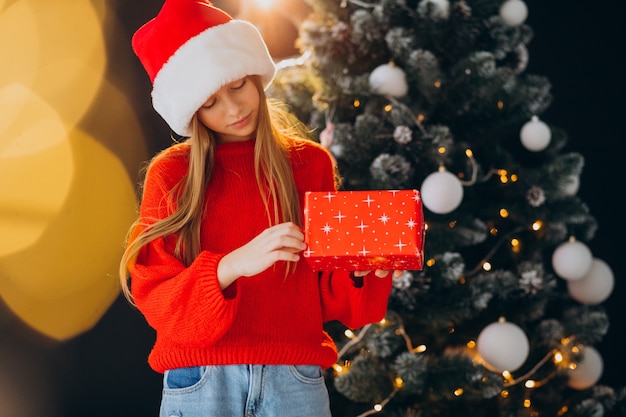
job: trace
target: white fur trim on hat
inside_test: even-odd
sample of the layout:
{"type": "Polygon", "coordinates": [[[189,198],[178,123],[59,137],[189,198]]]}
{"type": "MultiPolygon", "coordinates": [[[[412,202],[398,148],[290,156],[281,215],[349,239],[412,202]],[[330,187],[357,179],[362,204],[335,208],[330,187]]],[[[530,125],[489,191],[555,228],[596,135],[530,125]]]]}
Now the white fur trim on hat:
{"type": "Polygon", "coordinates": [[[232,20],[227,23],[210,28],[191,38],[180,47],[160,69],[154,80],[152,94],[153,107],[163,118],[174,132],[182,136],[191,136],[190,121],[194,114],[206,100],[224,85],[249,75],[259,75],[265,87],[269,86],[275,75],[276,67],[258,30],[251,23],[241,20],[232,20]]]}

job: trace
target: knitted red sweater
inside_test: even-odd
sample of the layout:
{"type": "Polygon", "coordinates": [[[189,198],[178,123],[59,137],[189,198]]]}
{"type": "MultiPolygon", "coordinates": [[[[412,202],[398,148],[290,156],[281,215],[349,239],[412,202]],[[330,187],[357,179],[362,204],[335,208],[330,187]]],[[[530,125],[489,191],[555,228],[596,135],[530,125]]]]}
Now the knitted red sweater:
{"type": "MultiPolygon", "coordinates": [[[[258,190],[253,168],[254,140],[222,144],[217,147],[214,171],[206,195],[206,215],[202,226],[201,253],[190,266],[186,267],[173,256],[174,238],[157,239],[142,249],[132,270],[132,292],[136,305],[156,332],[156,341],[148,360],[151,367],[158,372],[176,368],[200,365],[251,364],[318,364],[326,368],[338,360],[335,345],[323,328],[323,323],[337,319],[352,329],[381,320],[385,315],[392,278],[381,279],[369,274],[360,288],[355,287],[347,272],[339,271],[319,274],[311,270],[303,259],[299,261],[294,275],[285,276],[283,261],[254,277],[241,277],[222,292],[216,276],[217,266],[222,256],[247,243],[268,226],[266,212],[258,190]]],[[[139,216],[146,220],[165,217],[169,214],[168,191],[186,174],[189,148],[186,143],[172,147],[152,166],[147,175],[139,216]]],[[[301,204],[306,191],[325,191],[334,189],[334,178],[330,156],[325,149],[313,142],[308,141],[291,152],[291,162],[301,204]]]]}

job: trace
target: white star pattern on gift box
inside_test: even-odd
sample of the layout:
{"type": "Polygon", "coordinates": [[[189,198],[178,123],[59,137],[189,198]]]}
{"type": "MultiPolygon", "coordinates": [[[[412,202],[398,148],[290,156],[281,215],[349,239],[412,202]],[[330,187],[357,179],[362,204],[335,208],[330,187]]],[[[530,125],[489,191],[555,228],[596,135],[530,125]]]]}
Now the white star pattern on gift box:
{"type": "Polygon", "coordinates": [[[307,193],[305,207],[305,234],[308,247],[304,255],[316,269],[343,267],[352,269],[365,266],[370,270],[373,266],[388,267],[411,267],[415,269],[421,269],[423,246],[423,221],[420,196],[418,190],[372,190],[368,191],[355,191],[307,193]]]}

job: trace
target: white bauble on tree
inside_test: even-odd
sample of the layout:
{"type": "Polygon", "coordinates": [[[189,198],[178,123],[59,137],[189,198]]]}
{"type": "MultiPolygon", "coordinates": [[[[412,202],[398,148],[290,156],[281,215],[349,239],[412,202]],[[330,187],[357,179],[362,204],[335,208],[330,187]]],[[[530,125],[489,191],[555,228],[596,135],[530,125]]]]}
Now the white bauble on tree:
{"type": "Polygon", "coordinates": [[[404,97],[408,92],[408,86],[405,72],[400,68],[391,63],[387,64],[382,64],[373,70],[369,77],[369,84],[372,91],[383,96],[398,97],[404,97]]]}
{"type": "Polygon", "coordinates": [[[567,282],[568,293],[573,298],[583,304],[588,305],[596,305],[602,303],[609,297],[613,290],[614,286],[614,275],[607,263],[600,259],[594,258],[589,271],[584,277],[578,280],[567,282]]]}
{"type": "Polygon", "coordinates": [[[582,353],[583,355],[582,360],[575,369],[568,370],[568,376],[569,378],[567,384],[570,388],[578,390],[583,390],[591,387],[598,382],[603,372],[603,361],[601,356],[597,350],[594,347],[588,346],[583,349],[582,353]]]}
{"type": "Polygon", "coordinates": [[[536,152],[544,150],[549,144],[551,140],[551,131],[547,124],[540,120],[537,116],[533,116],[530,121],[524,124],[520,132],[520,138],[521,142],[525,148],[531,151],[536,152]]]}
{"type": "Polygon", "coordinates": [[[587,275],[591,267],[593,258],[592,254],[588,247],[583,243],[578,241],[568,241],[559,245],[554,252],[552,258],[552,265],[554,270],[558,276],[566,280],[578,280],[587,275]]]}
{"type": "Polygon", "coordinates": [[[446,214],[456,209],[463,199],[463,187],[458,178],[448,171],[442,170],[437,172],[432,173],[427,176],[421,185],[420,190],[422,201],[425,207],[432,212],[438,214],[446,214]]]}
{"type": "Polygon", "coordinates": [[[528,9],[526,4],[521,0],[507,0],[500,6],[499,14],[504,23],[510,26],[518,26],[524,23],[528,15],[528,9]]]}
{"type": "Polygon", "coordinates": [[[508,371],[513,372],[522,366],[528,357],[529,351],[529,342],[527,337],[523,330],[515,324],[504,321],[501,321],[490,324],[481,331],[477,340],[477,350],[489,369],[499,372],[508,371]]]}

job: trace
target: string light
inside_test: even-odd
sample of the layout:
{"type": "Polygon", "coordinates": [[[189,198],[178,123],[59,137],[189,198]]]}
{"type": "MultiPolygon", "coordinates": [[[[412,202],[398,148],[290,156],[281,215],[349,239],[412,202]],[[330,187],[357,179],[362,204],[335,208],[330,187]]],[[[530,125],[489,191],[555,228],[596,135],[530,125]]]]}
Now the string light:
{"type": "Polygon", "coordinates": [[[390,112],[393,108],[394,107],[390,104],[389,104],[385,106],[384,109],[385,112],[390,112]]]}

